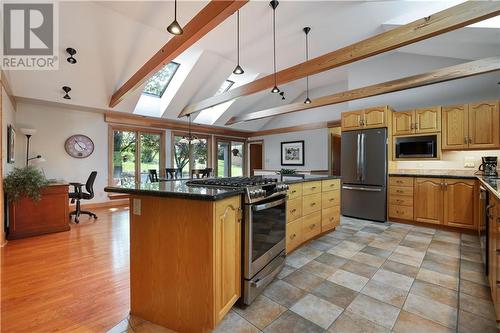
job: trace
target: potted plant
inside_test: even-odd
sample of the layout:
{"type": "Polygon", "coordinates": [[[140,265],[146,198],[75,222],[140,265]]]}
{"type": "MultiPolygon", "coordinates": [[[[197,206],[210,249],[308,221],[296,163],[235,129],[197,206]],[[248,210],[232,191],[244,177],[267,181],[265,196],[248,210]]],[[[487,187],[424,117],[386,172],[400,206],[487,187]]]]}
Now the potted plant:
{"type": "Polygon", "coordinates": [[[7,195],[7,200],[12,203],[15,203],[23,197],[29,198],[35,202],[40,201],[42,189],[48,185],[48,182],[43,174],[37,169],[31,166],[23,168],[16,168],[4,178],[4,190],[7,195]]]}

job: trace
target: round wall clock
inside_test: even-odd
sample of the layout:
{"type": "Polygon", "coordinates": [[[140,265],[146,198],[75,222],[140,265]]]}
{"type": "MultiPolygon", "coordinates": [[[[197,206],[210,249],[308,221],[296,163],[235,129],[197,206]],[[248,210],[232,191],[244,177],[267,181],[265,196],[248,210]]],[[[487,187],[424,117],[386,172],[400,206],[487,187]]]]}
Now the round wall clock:
{"type": "Polygon", "coordinates": [[[65,145],[65,149],[67,153],[71,156],[75,158],[85,158],[89,156],[93,153],[94,149],[94,143],[89,137],[85,135],[77,134],[78,135],[73,135],[66,140],[65,145]]]}

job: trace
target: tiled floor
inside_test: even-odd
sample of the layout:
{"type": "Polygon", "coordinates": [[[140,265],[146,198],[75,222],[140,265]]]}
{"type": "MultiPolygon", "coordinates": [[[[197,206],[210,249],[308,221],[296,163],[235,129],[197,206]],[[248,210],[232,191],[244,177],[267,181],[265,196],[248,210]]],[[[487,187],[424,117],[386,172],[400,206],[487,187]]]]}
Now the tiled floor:
{"type": "MultiPolygon", "coordinates": [[[[279,276],[252,305],[244,309],[235,306],[214,332],[351,332],[409,332],[413,333],[448,332],[497,332],[488,284],[484,276],[480,253],[479,241],[476,236],[395,223],[380,224],[348,218],[342,218],[341,226],[335,231],[309,243],[287,257],[287,264],[279,276]]],[[[170,332],[148,323],[124,320],[111,332],[170,332]]]]}

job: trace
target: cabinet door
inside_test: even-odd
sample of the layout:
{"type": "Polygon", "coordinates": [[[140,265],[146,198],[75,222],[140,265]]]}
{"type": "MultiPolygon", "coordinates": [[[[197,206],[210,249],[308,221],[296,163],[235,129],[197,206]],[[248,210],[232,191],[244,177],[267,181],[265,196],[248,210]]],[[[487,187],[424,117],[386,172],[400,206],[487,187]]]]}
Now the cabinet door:
{"type": "Polygon", "coordinates": [[[488,265],[488,278],[491,290],[492,299],[495,305],[498,310],[497,286],[498,276],[497,268],[498,270],[497,253],[497,239],[498,235],[497,220],[499,209],[499,203],[494,196],[490,194],[488,203],[490,207],[488,211],[488,225],[489,231],[488,238],[489,236],[488,253],[489,260],[488,265]]]}
{"type": "Polygon", "coordinates": [[[433,107],[417,109],[415,111],[415,133],[426,133],[439,132],[441,129],[441,107],[433,107]]]}
{"type": "Polygon", "coordinates": [[[366,128],[375,128],[386,127],[387,125],[386,119],[387,113],[387,107],[375,107],[377,108],[372,108],[363,110],[364,115],[363,116],[363,127],[366,128]]]}
{"type": "Polygon", "coordinates": [[[464,149],[468,148],[468,105],[457,105],[455,106],[450,106],[442,107],[442,149],[464,149]]]}
{"type": "Polygon", "coordinates": [[[498,101],[491,101],[493,102],[488,102],[469,104],[469,148],[499,148],[499,116],[498,101]]]}
{"type": "Polygon", "coordinates": [[[476,188],[476,180],[458,179],[446,179],[444,185],[444,209],[445,207],[444,216],[444,224],[446,225],[465,228],[474,229],[476,228],[475,208],[476,188]]]}
{"type": "Polygon", "coordinates": [[[354,130],[361,129],[362,127],[362,110],[356,110],[358,111],[343,112],[341,115],[341,127],[342,131],[354,130]]]}
{"type": "Polygon", "coordinates": [[[302,218],[300,218],[286,225],[286,250],[287,254],[289,253],[299,246],[302,242],[302,218]]]}
{"type": "Polygon", "coordinates": [[[414,111],[405,111],[403,112],[393,112],[393,135],[404,135],[413,133],[414,113],[414,111]]]}
{"type": "Polygon", "coordinates": [[[443,193],[442,186],[443,180],[436,178],[415,178],[414,189],[414,215],[415,221],[437,224],[442,224],[443,220],[443,193]]]}
{"type": "Polygon", "coordinates": [[[216,202],[215,207],[214,236],[214,257],[215,263],[214,267],[215,289],[215,317],[217,322],[222,319],[235,303],[241,295],[241,222],[240,197],[236,196],[216,202]]]}

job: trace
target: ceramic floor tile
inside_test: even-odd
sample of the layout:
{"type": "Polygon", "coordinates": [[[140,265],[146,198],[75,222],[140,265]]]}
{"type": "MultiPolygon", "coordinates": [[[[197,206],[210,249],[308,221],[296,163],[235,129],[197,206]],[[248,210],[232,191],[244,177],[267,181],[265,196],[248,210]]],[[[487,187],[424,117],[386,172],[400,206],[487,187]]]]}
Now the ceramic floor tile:
{"type": "Polygon", "coordinates": [[[449,328],[454,329],[456,328],[457,316],[457,309],[444,304],[440,303],[428,298],[416,295],[410,293],[407,298],[405,303],[403,307],[403,310],[407,311],[438,323],[449,328]]]}
{"type": "Polygon", "coordinates": [[[343,308],[337,306],[329,302],[310,294],[307,294],[293,306],[289,309],[298,314],[308,320],[325,329],[327,329],[338,317],[342,312],[343,308]]]}
{"type": "Polygon", "coordinates": [[[484,273],[484,264],[463,259],[462,260],[461,258],[460,263],[461,270],[465,270],[477,272],[484,273]]]}
{"type": "Polygon", "coordinates": [[[284,278],[293,272],[297,270],[297,269],[291,266],[285,265],[278,275],[277,277],[278,279],[282,279],[284,278]]]}
{"type": "Polygon", "coordinates": [[[461,234],[461,239],[465,241],[474,242],[480,243],[479,242],[479,237],[477,235],[473,234],[469,234],[463,233],[465,234],[461,234]]]}
{"type": "Polygon", "coordinates": [[[346,240],[344,241],[335,247],[341,249],[346,249],[358,252],[359,251],[365,247],[365,245],[350,241],[346,240]]]}
{"type": "Polygon", "coordinates": [[[460,258],[463,259],[479,263],[482,263],[482,257],[480,253],[473,253],[475,252],[464,250],[462,247],[461,256],[460,258]]]}
{"type": "Polygon", "coordinates": [[[414,314],[402,310],[399,316],[393,329],[393,332],[398,333],[451,333],[455,331],[448,328],[414,314]]]}
{"type": "Polygon", "coordinates": [[[357,292],[349,288],[344,287],[335,283],[329,281],[325,281],[311,293],[330,302],[342,308],[346,308],[356,297],[358,294],[357,292]]]}
{"type": "Polygon", "coordinates": [[[463,293],[480,298],[481,298],[487,301],[491,301],[491,292],[489,287],[484,285],[475,283],[464,279],[463,279],[461,280],[460,281],[460,293],[463,293]]]}
{"type": "Polygon", "coordinates": [[[484,318],[462,310],[459,311],[458,330],[459,333],[498,333],[498,330],[496,326],[496,321],[485,320],[484,318]]]}
{"type": "Polygon", "coordinates": [[[414,257],[399,253],[394,252],[388,259],[394,261],[404,264],[416,267],[420,267],[422,260],[421,258],[414,257]]]}
{"type": "Polygon", "coordinates": [[[404,264],[390,260],[387,260],[381,267],[382,269],[390,271],[401,274],[407,276],[411,278],[415,278],[418,273],[419,269],[420,268],[404,264]]]}
{"type": "Polygon", "coordinates": [[[429,243],[420,241],[416,241],[405,239],[400,242],[400,245],[422,251],[426,251],[427,247],[428,247],[429,243]]]}
{"type": "Polygon", "coordinates": [[[379,234],[385,231],[386,228],[385,227],[379,228],[381,227],[370,226],[368,226],[361,229],[361,231],[369,233],[372,233],[379,234]]]}
{"type": "Polygon", "coordinates": [[[414,279],[407,276],[382,269],[376,272],[372,279],[379,282],[396,287],[397,288],[407,291],[410,290],[412,284],[414,279]]]}
{"type": "Polygon", "coordinates": [[[441,286],[423,281],[417,279],[414,282],[410,290],[410,293],[424,297],[430,298],[436,301],[450,306],[456,308],[458,307],[458,292],[441,286]]]}
{"type": "Polygon", "coordinates": [[[329,253],[324,253],[320,256],[315,259],[317,261],[324,264],[334,267],[340,267],[345,264],[348,260],[346,258],[340,257],[331,253],[334,252],[332,248],[329,253]]]}
{"type": "Polygon", "coordinates": [[[345,310],[341,315],[332,325],[327,332],[334,333],[389,333],[390,329],[387,328],[374,323],[371,321],[348,310],[345,310]]]}
{"type": "Polygon", "coordinates": [[[339,269],[333,275],[328,278],[328,281],[333,282],[342,286],[352,289],[356,291],[360,291],[365,285],[369,280],[369,279],[359,275],[346,271],[339,269]]]}
{"type": "Polygon", "coordinates": [[[385,284],[374,280],[370,280],[361,291],[362,294],[366,295],[383,302],[394,306],[398,308],[402,307],[405,301],[408,292],[390,285],[385,284]]]}
{"type": "Polygon", "coordinates": [[[382,302],[367,296],[360,294],[356,298],[349,306],[347,309],[352,312],[369,320],[377,324],[387,328],[391,329],[396,321],[400,310],[393,306],[382,302]]]}
{"type": "Polygon", "coordinates": [[[284,313],[277,319],[265,328],[264,331],[266,333],[302,333],[306,332],[311,333],[321,333],[325,331],[320,327],[299,315],[289,310],[284,313]]]}
{"type": "Polygon", "coordinates": [[[343,266],[339,267],[344,270],[367,278],[371,278],[375,273],[378,269],[378,268],[373,266],[367,265],[363,265],[356,261],[351,261],[346,262],[343,266]]]}
{"type": "Polygon", "coordinates": [[[296,251],[286,257],[286,263],[287,265],[295,268],[299,268],[305,265],[315,259],[301,253],[297,251],[296,251]]]}
{"type": "Polygon", "coordinates": [[[423,268],[437,272],[447,275],[458,277],[459,273],[459,266],[457,261],[457,265],[452,266],[447,264],[442,261],[430,259],[427,259],[427,256],[425,257],[421,265],[421,268],[423,268]]]}
{"type": "Polygon", "coordinates": [[[429,246],[428,251],[428,252],[433,253],[444,255],[445,255],[456,258],[460,258],[460,249],[458,245],[453,244],[440,241],[435,241],[433,240],[429,246]]]}
{"type": "Polygon", "coordinates": [[[307,245],[310,247],[320,251],[326,251],[332,248],[333,246],[332,244],[318,240],[313,240],[307,245]]]}
{"type": "Polygon", "coordinates": [[[281,305],[262,295],[260,295],[254,300],[252,304],[244,308],[235,307],[234,310],[236,312],[242,317],[259,329],[263,329],[277,318],[284,312],[288,309],[281,305]]]}
{"type": "Polygon", "coordinates": [[[269,285],[264,291],[263,294],[276,302],[289,308],[299,300],[306,292],[285,282],[281,280],[276,280],[269,285]]]}
{"type": "Polygon", "coordinates": [[[375,267],[380,267],[386,260],[387,259],[383,258],[373,255],[367,253],[359,252],[358,253],[351,257],[351,260],[359,262],[359,263],[369,265],[375,267]]]}
{"type": "Polygon", "coordinates": [[[462,293],[460,295],[460,309],[482,317],[489,320],[495,320],[495,312],[493,304],[491,301],[487,301],[483,299],[472,296],[462,293]]]}
{"type": "Polygon", "coordinates": [[[400,245],[393,251],[396,253],[409,256],[414,257],[420,260],[420,261],[423,260],[423,259],[425,255],[425,251],[415,249],[415,248],[408,247],[400,245]]]}
{"type": "Polygon", "coordinates": [[[416,279],[424,281],[438,285],[449,289],[458,290],[458,278],[456,277],[436,272],[423,268],[422,267],[417,275],[416,279]]]}
{"type": "Polygon", "coordinates": [[[410,241],[414,242],[423,243],[427,244],[427,246],[431,243],[433,236],[425,235],[417,235],[409,233],[405,236],[405,237],[403,241],[410,241]]]}
{"type": "Polygon", "coordinates": [[[336,267],[325,264],[316,260],[313,260],[307,264],[302,267],[301,270],[315,275],[324,279],[325,279],[332,275],[337,269],[336,267]]]}
{"type": "Polygon", "coordinates": [[[460,279],[465,280],[466,280],[480,284],[485,286],[489,286],[489,283],[483,272],[470,271],[466,269],[462,268],[460,270],[460,279]]]}
{"type": "Polygon", "coordinates": [[[372,247],[375,247],[380,249],[392,251],[399,245],[399,241],[391,241],[379,240],[375,240],[368,244],[368,245],[372,247]]]}
{"type": "Polygon", "coordinates": [[[297,270],[289,275],[282,280],[294,286],[304,290],[311,291],[324,281],[324,279],[310,273],[301,270],[297,270]]]}

